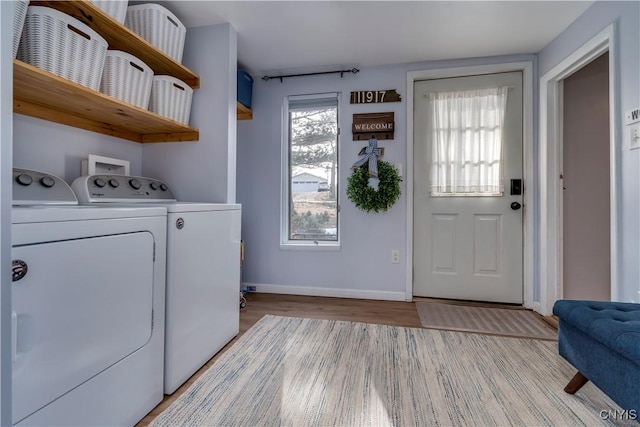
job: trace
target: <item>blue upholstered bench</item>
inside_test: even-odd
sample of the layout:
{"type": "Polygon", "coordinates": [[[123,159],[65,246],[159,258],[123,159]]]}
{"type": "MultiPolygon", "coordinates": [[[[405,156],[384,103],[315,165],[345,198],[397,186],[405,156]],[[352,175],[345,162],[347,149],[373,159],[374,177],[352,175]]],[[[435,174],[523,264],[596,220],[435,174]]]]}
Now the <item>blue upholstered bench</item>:
{"type": "Polygon", "coordinates": [[[554,304],[553,312],[559,319],[558,345],[560,354],[579,371],[565,388],[565,392],[573,394],[578,391],[586,382],[591,381],[625,410],[634,410],[640,414],[640,304],[590,301],[560,300],[554,304]]]}

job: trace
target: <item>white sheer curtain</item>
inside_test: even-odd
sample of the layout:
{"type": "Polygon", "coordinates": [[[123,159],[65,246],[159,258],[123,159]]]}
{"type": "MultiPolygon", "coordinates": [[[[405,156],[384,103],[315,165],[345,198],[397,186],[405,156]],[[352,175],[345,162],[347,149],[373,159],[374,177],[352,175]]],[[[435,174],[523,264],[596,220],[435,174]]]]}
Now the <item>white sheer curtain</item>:
{"type": "Polygon", "coordinates": [[[501,195],[504,190],[502,175],[502,138],[508,87],[486,89],[431,93],[426,94],[431,108],[431,129],[427,132],[430,137],[432,149],[431,180],[431,192],[433,196],[460,195],[474,195],[478,196],[501,195]]]}

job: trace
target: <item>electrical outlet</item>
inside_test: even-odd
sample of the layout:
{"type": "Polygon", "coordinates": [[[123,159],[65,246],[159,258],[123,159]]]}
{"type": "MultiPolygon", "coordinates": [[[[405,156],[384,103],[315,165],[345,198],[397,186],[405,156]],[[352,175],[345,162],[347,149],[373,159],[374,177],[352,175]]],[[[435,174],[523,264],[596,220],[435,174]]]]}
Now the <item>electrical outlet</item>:
{"type": "Polygon", "coordinates": [[[630,126],[629,127],[629,149],[636,149],[640,148],[640,123],[637,123],[630,126]]]}
{"type": "Polygon", "coordinates": [[[399,250],[395,249],[393,249],[391,255],[391,262],[396,264],[400,263],[400,254],[399,250]]]}
{"type": "Polygon", "coordinates": [[[256,292],[256,286],[247,286],[246,288],[247,292],[256,292]]]}

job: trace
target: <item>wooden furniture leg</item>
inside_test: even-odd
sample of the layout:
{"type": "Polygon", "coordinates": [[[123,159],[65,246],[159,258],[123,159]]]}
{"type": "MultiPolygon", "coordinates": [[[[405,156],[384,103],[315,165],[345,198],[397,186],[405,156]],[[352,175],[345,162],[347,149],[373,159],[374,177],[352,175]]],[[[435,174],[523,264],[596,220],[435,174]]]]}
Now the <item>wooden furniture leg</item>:
{"type": "Polygon", "coordinates": [[[574,394],[583,386],[589,381],[579,370],[566,386],[564,389],[565,392],[569,394],[574,394]]]}

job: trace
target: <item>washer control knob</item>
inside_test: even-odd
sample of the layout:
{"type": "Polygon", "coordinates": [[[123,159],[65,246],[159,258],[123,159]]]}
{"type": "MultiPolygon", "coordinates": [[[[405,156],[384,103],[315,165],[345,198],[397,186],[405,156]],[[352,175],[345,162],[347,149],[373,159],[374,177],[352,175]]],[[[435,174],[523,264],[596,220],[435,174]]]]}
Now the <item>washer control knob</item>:
{"type": "Polygon", "coordinates": [[[106,183],[102,178],[96,178],[95,180],[94,178],[94,183],[97,187],[101,188],[105,187],[106,183]]]}
{"type": "Polygon", "coordinates": [[[112,188],[116,188],[120,185],[117,179],[113,179],[113,178],[109,180],[109,184],[112,188]]]}
{"type": "Polygon", "coordinates": [[[26,186],[30,185],[33,181],[33,179],[30,175],[22,173],[23,174],[19,174],[16,178],[16,182],[21,185],[26,186]]]}
{"type": "Polygon", "coordinates": [[[55,181],[52,177],[47,175],[48,176],[43,176],[40,180],[40,184],[45,187],[48,188],[50,188],[54,186],[55,185],[55,181]]]}
{"type": "Polygon", "coordinates": [[[160,187],[161,191],[166,191],[168,190],[168,186],[166,184],[162,183],[161,185],[160,183],[160,187]]]}
{"type": "Polygon", "coordinates": [[[150,184],[150,188],[155,191],[156,190],[160,187],[159,186],[157,182],[151,182],[150,184]]]}
{"type": "Polygon", "coordinates": [[[137,190],[141,188],[141,184],[140,181],[134,178],[129,180],[129,184],[133,189],[137,190]]]}

